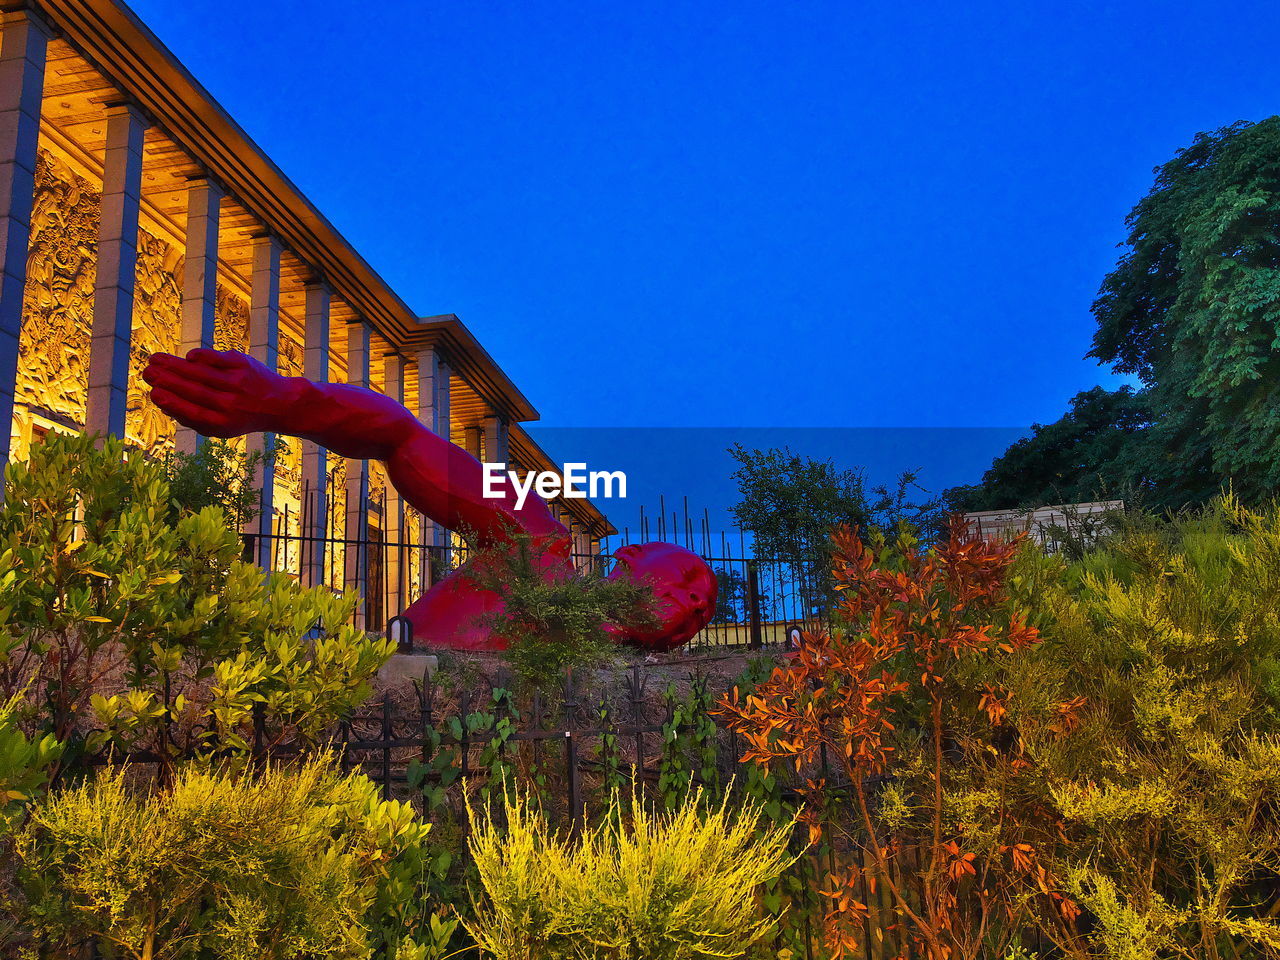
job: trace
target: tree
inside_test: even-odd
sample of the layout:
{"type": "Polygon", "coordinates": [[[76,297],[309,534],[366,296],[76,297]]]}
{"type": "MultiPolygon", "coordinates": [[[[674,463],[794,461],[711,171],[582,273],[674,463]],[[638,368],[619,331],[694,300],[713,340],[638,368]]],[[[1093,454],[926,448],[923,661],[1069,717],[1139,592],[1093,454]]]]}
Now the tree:
{"type": "Polygon", "coordinates": [[[805,614],[825,608],[830,600],[826,572],[830,567],[832,530],[842,525],[865,529],[872,527],[892,529],[901,521],[929,531],[937,529],[938,502],[910,503],[908,494],[916,485],[916,474],[905,471],[892,491],[883,486],[867,489],[862,469],[837,467],[832,460],[816,460],[785,449],[750,450],[737,443],[727,451],[739,465],[732,475],[739,487],[739,500],[730,510],[739,525],[752,533],[755,556],[791,564],[805,614]]]}
{"type": "Polygon", "coordinates": [[[1249,502],[1265,498],[1280,486],[1280,279],[1280,116],[1254,124],[1240,123],[1199,136],[1159,170],[1152,191],[1129,213],[1127,250],[1105,282],[1092,310],[1099,324],[1091,354],[1120,372],[1137,375],[1147,387],[1155,417],[1153,468],[1167,504],[1206,501],[1228,480],[1249,502]]]}
{"type": "Polygon", "coordinates": [[[172,452],[161,461],[176,511],[195,513],[206,507],[219,507],[232,528],[238,530],[258,515],[258,495],[254,480],[259,472],[274,463],[284,443],[276,437],[266,449],[241,452],[231,441],[208,439],[192,454],[172,452]]]}
{"type": "Polygon", "coordinates": [[[1280,116],[1255,123],[1241,122],[1197,137],[1156,171],[1154,186],[1127,216],[1128,235],[1118,265],[1104,280],[1092,310],[1098,324],[1090,355],[1141,382],[1141,390],[1104,402],[1102,394],[1088,398],[1088,418],[1098,416],[1091,443],[1076,443],[1081,396],[1063,421],[1040,430],[1004,465],[997,464],[968,502],[1009,506],[1038,487],[1090,493],[1099,479],[1111,484],[1140,481],[1150,506],[1174,507],[1207,501],[1228,484],[1248,502],[1258,502],[1280,491],[1280,210],[1280,116]],[[1001,489],[1019,465],[1041,470],[1004,496],[1001,489]],[[1059,456],[1062,446],[1079,451],[1083,457],[1059,456]],[[1134,424],[1143,415],[1138,405],[1145,405],[1149,424],[1134,424]],[[1110,427],[1104,418],[1108,410],[1116,415],[1110,427]]]}
{"type": "Polygon", "coordinates": [[[1151,422],[1147,395],[1126,385],[1112,392],[1099,386],[1075,395],[1068,411],[1059,421],[1046,425],[1034,424],[1031,435],[1016,442],[996,460],[977,485],[950,490],[947,497],[956,509],[969,511],[1012,508],[1033,509],[1043,505],[1080,503],[1103,499],[1132,499],[1143,494],[1147,486],[1145,464],[1139,452],[1144,445],[1144,434],[1151,422]]]}
{"type": "MultiPolygon", "coordinates": [[[[735,623],[742,623],[749,619],[750,614],[748,581],[743,572],[735,567],[718,567],[715,571],[718,587],[716,611],[711,622],[716,624],[735,623]]],[[[762,611],[768,611],[771,600],[770,593],[761,587],[757,596],[757,604],[762,611]]]]}
{"type": "Polygon", "coordinates": [[[794,453],[789,449],[749,450],[737,443],[727,451],[739,465],[732,475],[739,488],[740,500],[730,509],[738,524],[752,533],[757,555],[775,558],[809,558],[828,555],[830,531],[842,523],[865,527],[873,518],[866,494],[864,475],[861,470],[837,468],[831,460],[817,460],[794,453]]]}

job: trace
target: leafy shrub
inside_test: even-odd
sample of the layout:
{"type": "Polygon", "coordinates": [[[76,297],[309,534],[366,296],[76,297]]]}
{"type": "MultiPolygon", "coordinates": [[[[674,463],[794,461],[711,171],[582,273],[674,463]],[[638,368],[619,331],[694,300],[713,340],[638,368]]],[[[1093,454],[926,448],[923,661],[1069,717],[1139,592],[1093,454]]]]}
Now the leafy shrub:
{"type": "Polygon", "coordinates": [[[37,797],[47,783],[51,767],[61,754],[63,746],[51,735],[35,738],[27,736],[17,722],[18,707],[21,701],[20,696],[15,696],[0,706],[0,841],[4,840],[20,821],[27,804],[37,797]]]}
{"type": "Polygon", "coordinates": [[[206,439],[194,453],[171,452],[163,459],[164,476],[170,490],[175,509],[181,512],[197,512],[208,507],[220,508],[232,528],[239,529],[259,514],[256,481],[257,473],[274,462],[284,441],[277,437],[267,449],[242,452],[230,440],[206,439]]]}
{"type": "Polygon", "coordinates": [[[1152,960],[1169,956],[1274,956],[1280,953],[1280,819],[1280,507],[1247,510],[1228,497],[1201,511],[1165,521],[1136,517],[1075,563],[1027,550],[1016,565],[1011,587],[1031,605],[1046,641],[975,675],[989,690],[987,705],[1000,717],[1014,760],[1024,768],[1017,803],[1003,812],[1035,828],[1035,853],[1087,913],[1079,925],[1050,914],[1040,916],[1046,933],[1065,957],[1152,960]],[[1061,704],[1077,705],[1065,717],[1061,704]]]}
{"type": "MultiPolygon", "coordinates": [[[[806,806],[800,818],[809,828],[810,840],[845,851],[822,891],[829,903],[826,943],[836,960],[862,951],[863,930],[892,931],[899,951],[941,960],[998,955],[1027,918],[1033,897],[1008,877],[1005,863],[1021,841],[1021,824],[1010,817],[982,833],[970,830],[971,806],[1001,808],[1002,796],[974,790],[972,758],[998,753],[996,731],[985,717],[974,723],[980,699],[967,678],[974,664],[1003,659],[1039,641],[1020,610],[1008,603],[1005,586],[1018,544],[976,540],[956,521],[943,541],[927,551],[903,528],[893,543],[877,532],[864,541],[846,527],[833,536],[834,583],[840,628],[807,636],[799,650],[750,691],[725,697],[719,712],[748,745],[743,759],[776,774],[794,773],[806,806]]],[[[1043,894],[1076,909],[1047,882],[1043,894]]]]}
{"type": "Polygon", "coordinates": [[[707,960],[740,957],[769,932],[775,921],[761,918],[754,891],[780,875],[791,862],[786,849],[791,825],[763,826],[757,808],[748,806],[735,816],[724,805],[702,812],[696,798],[673,813],[654,815],[638,801],[630,804],[630,823],[625,822],[616,797],[600,826],[576,843],[553,834],[537,810],[518,798],[506,802],[505,829],[499,828],[490,814],[475,818],[471,848],[483,891],[467,927],[485,955],[502,960],[707,960]]]}
{"type": "Polygon", "coordinates": [[[126,455],[118,441],[109,438],[97,449],[93,437],[58,437],[34,448],[28,462],[9,465],[0,527],[0,697],[26,689],[40,702],[44,728],[68,745],[69,761],[84,747],[147,748],[164,757],[208,746],[244,748],[255,704],[275,727],[313,736],[368,696],[370,680],[394,650],[389,642],[367,636],[348,625],[354,605],[322,589],[304,590],[284,574],[268,575],[240,559],[240,536],[213,506],[175,517],[162,465],[126,455]]]}
{"type": "Polygon", "coordinates": [[[546,574],[548,564],[561,565],[527,534],[509,529],[506,541],[494,548],[479,550],[470,565],[469,575],[480,588],[492,591],[503,599],[503,611],[487,618],[487,626],[508,640],[507,658],[517,676],[534,688],[556,692],[567,671],[597,666],[616,657],[616,643],[609,630],[611,625],[644,624],[652,615],[653,596],[650,587],[629,577],[609,579],[596,570],[558,569],[553,577],[546,574]]]}
{"type": "Polygon", "coordinates": [[[669,714],[662,727],[662,750],[658,764],[657,791],[668,808],[674,808],[688,802],[696,780],[703,788],[714,793],[719,787],[716,740],[717,728],[710,714],[713,700],[706,676],[696,675],[690,683],[688,693],[683,697],[672,682],[662,697],[669,714]]]}
{"type": "Polygon", "coordinates": [[[11,834],[23,823],[27,808],[42,792],[47,784],[52,767],[61,753],[62,745],[51,736],[29,737],[21,728],[18,719],[21,697],[15,696],[0,705],[0,953],[15,945],[21,936],[18,920],[2,907],[13,894],[12,878],[11,834]]]}
{"type": "MultiPolygon", "coordinates": [[[[376,944],[404,957],[428,957],[427,946],[408,937],[398,911],[413,902],[412,878],[428,827],[416,821],[409,806],[379,799],[374,784],[362,777],[340,777],[327,761],[290,768],[270,768],[253,775],[185,768],[168,790],[131,791],[125,769],[110,770],[87,784],[51,796],[34,807],[28,824],[16,838],[20,880],[27,898],[27,913],[37,941],[48,946],[94,942],[136,959],[205,957],[283,960],[290,958],[365,958],[376,944]]],[[[434,917],[437,936],[443,923],[434,917]]]]}

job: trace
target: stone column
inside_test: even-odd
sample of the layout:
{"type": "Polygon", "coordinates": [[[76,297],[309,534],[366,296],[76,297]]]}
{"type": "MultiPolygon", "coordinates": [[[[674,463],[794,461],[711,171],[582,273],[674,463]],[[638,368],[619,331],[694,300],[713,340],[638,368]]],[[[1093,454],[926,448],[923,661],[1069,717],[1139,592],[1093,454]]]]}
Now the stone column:
{"type": "Polygon", "coordinates": [[[107,105],[106,146],[97,256],[85,427],[90,432],[124,438],[130,361],[144,139],[148,124],[139,109],[127,103],[107,105]]]}
{"type": "Polygon", "coordinates": [[[484,439],[484,458],[487,462],[500,463],[507,463],[509,459],[509,426],[507,420],[498,414],[492,414],[485,418],[483,425],[484,439]]]}
{"type": "MultiPolygon", "coordinates": [[[[248,336],[250,355],[273,371],[278,371],[279,351],[279,321],[281,244],[275,237],[265,234],[252,238],[251,299],[248,336]]],[[[256,517],[246,523],[244,533],[254,535],[255,562],[265,570],[273,570],[275,553],[274,524],[274,498],[275,470],[274,455],[270,455],[259,465],[258,474],[260,484],[256,517]]],[[[246,452],[265,454],[272,449],[276,438],[271,434],[253,433],[246,436],[246,452]]]]}
{"type": "Polygon", "coordinates": [[[0,40],[0,468],[9,461],[14,395],[18,371],[20,337],[34,191],[39,128],[49,28],[40,17],[27,7],[4,12],[0,40]]]}
{"type": "MultiPolygon", "coordinates": [[[[367,460],[346,459],[346,492],[344,588],[347,594],[358,596],[355,624],[362,629],[366,626],[365,599],[367,595],[369,465],[367,460]]],[[[370,388],[370,356],[372,331],[370,325],[360,318],[347,324],[347,345],[348,385],[370,388]]]]}
{"type": "Polygon", "coordinates": [[[451,372],[446,362],[433,347],[423,347],[417,353],[418,393],[418,408],[416,413],[420,421],[435,433],[448,439],[450,430],[450,403],[451,395],[450,384],[451,372]]]}
{"type": "MultiPolygon", "coordinates": [[[[201,178],[190,181],[188,195],[181,325],[180,353],[185,356],[192,348],[213,348],[215,331],[219,215],[222,189],[207,179],[201,178]]],[[[181,453],[193,453],[204,440],[190,428],[179,426],[176,433],[176,446],[181,453]]]]}
{"type": "MultiPolygon", "coordinates": [[[[434,347],[423,347],[417,353],[418,383],[418,405],[417,416],[422,423],[438,435],[447,440],[451,439],[451,368],[434,347]]],[[[449,531],[430,521],[426,521],[424,532],[424,543],[437,548],[437,553],[449,547],[449,531]]]]}
{"type": "MultiPolygon", "coordinates": [[[[384,506],[383,527],[386,560],[385,567],[387,610],[388,617],[398,615],[405,605],[404,588],[403,584],[406,554],[403,500],[394,486],[388,483],[386,487],[386,498],[384,506]]],[[[404,403],[405,358],[393,350],[384,355],[383,362],[384,391],[387,396],[399,403],[404,403]]]]}
{"type": "MultiPolygon", "coordinates": [[[[327,454],[325,449],[313,441],[302,440],[302,450],[303,544],[301,563],[302,583],[309,588],[325,583],[325,545],[328,537],[327,454]]],[[[305,288],[304,349],[304,376],[314,382],[327,382],[329,378],[330,328],[330,291],[320,280],[311,280],[305,288]]]]}

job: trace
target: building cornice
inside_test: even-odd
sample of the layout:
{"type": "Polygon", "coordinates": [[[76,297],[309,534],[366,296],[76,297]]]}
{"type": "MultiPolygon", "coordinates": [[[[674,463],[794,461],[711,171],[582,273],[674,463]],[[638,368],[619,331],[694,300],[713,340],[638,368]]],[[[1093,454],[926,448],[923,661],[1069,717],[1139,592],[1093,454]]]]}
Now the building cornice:
{"type": "Polygon", "coordinates": [[[452,315],[420,319],[134,13],[118,0],[0,0],[0,9],[37,8],[68,43],[145,112],[154,125],[187,152],[196,163],[318,276],[383,338],[407,354],[420,345],[439,344],[456,371],[468,379],[495,410],[511,421],[536,420],[539,414],[468,330],[452,315]]]}
{"type": "Polygon", "coordinates": [[[413,331],[403,340],[403,349],[409,353],[427,347],[437,349],[455,373],[467,380],[491,408],[512,423],[539,419],[539,413],[503,371],[460,319],[453,313],[417,319],[413,331]]]}

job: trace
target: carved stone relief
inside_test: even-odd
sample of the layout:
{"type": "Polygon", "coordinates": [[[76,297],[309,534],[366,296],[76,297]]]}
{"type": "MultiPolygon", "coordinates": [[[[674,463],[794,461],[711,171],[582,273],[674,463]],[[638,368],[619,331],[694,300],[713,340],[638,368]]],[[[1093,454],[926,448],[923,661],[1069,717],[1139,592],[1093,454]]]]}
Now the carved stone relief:
{"type": "Polygon", "coordinates": [[[73,429],[84,424],[98,229],[101,194],[58,159],[43,151],[38,156],[23,311],[23,323],[19,343],[19,367],[15,388],[15,423],[20,440],[17,456],[25,456],[34,416],[73,429]]]}
{"type": "Polygon", "coordinates": [[[175,352],[179,349],[181,321],[181,288],[177,278],[181,275],[183,256],[172,246],[144,231],[140,231],[137,268],[135,274],[135,290],[126,429],[127,439],[155,455],[171,450],[174,434],[174,422],[150,401],[149,392],[140,374],[153,352],[175,352]]]}

